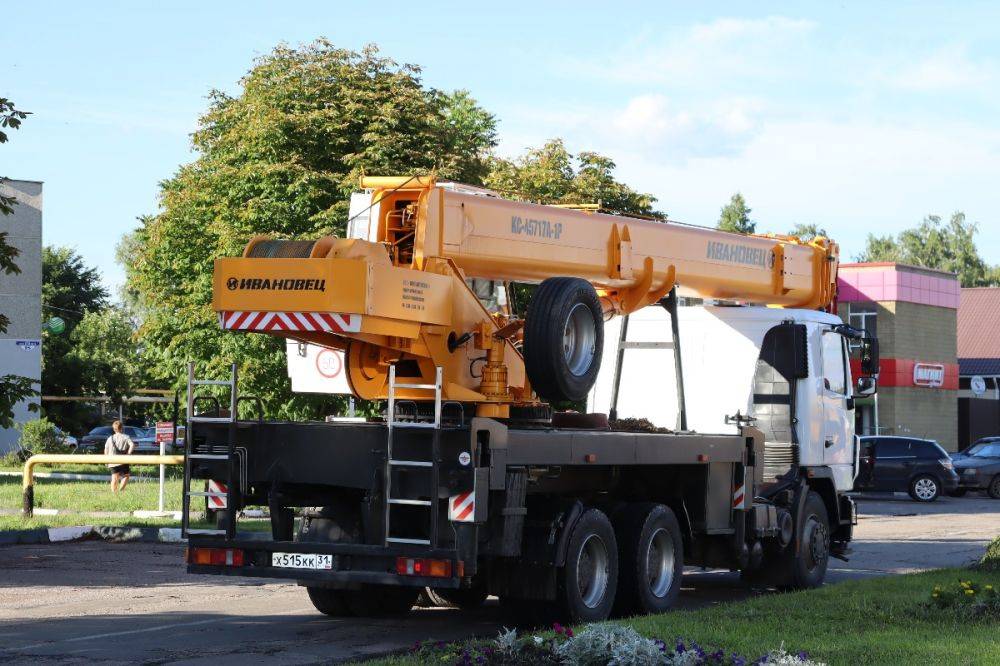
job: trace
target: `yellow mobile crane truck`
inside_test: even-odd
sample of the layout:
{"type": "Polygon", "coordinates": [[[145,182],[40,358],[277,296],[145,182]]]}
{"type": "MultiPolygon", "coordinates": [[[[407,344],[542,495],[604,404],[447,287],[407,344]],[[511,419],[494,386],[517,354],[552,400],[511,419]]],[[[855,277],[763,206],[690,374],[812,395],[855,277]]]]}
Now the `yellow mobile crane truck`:
{"type": "Polygon", "coordinates": [[[228,380],[189,380],[183,528],[189,539],[188,570],[193,573],[286,578],[299,581],[318,610],[329,615],[368,615],[408,611],[423,587],[464,608],[497,594],[505,606],[533,609],[574,622],[601,620],[615,613],[660,612],[676,601],[683,565],[730,568],[761,584],[798,589],[822,584],[830,556],[846,558],[856,513],[848,491],[857,471],[858,443],[853,431],[854,396],[874,393],[878,364],[877,341],[829,313],[836,296],[838,247],[828,239],[736,234],[680,224],[603,213],[593,207],[544,206],[507,200],[486,189],[416,177],[364,177],[352,203],[347,237],[310,240],[251,239],[241,256],[216,260],[213,305],[223,329],[273,335],[343,351],[350,388],[359,399],[385,401],[384,417],[363,422],[281,422],[265,420],[260,400],[237,394],[236,367],[228,380]],[[238,511],[249,504],[270,507],[271,539],[248,539],[237,530],[238,511]],[[195,530],[187,520],[194,496],[226,505],[217,529],[195,530]],[[538,284],[524,319],[511,307],[511,282],[538,284]],[[228,410],[198,391],[207,384],[230,389],[228,410]],[[630,375],[628,356],[673,351],[630,375]],[[657,340],[629,340],[629,316],[638,317],[657,340]],[[594,413],[554,412],[550,404],[587,400],[594,413]],[[634,415],[661,423],[669,411],[671,427],[636,431],[634,415]],[[852,381],[848,339],[860,347],[859,377],[852,381]],[[695,297],[716,305],[678,307],[679,297],[695,297]],[[682,320],[695,311],[692,340],[681,333],[682,320]],[[191,491],[193,480],[213,480],[208,490],[191,491]],[[619,331],[605,340],[605,322],[619,331]],[[216,406],[197,413],[206,398],[216,406]]]}

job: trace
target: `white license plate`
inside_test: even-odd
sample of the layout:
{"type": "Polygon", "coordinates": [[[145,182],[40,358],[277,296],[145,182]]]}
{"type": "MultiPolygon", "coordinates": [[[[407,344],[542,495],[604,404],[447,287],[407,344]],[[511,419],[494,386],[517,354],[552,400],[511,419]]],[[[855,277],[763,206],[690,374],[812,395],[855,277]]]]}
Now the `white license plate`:
{"type": "Polygon", "coordinates": [[[315,554],[274,552],[272,555],[272,566],[283,568],[324,570],[332,570],[334,563],[334,556],[330,554],[315,554]]]}

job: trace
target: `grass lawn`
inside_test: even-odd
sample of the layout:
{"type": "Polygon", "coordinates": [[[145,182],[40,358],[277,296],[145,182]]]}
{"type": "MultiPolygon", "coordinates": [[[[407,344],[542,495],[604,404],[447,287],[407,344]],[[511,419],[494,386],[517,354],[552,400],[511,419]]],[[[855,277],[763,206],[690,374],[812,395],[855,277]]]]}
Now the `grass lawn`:
{"type": "MultiPolygon", "coordinates": [[[[111,492],[108,483],[95,481],[77,481],[36,478],[34,486],[35,508],[62,509],[82,512],[99,511],[117,511],[156,510],[158,505],[158,480],[154,480],[135,483],[135,473],[133,478],[123,493],[116,495],[111,492]]],[[[22,481],[20,477],[1,476],[0,481],[0,508],[22,508],[22,481]]],[[[165,510],[180,510],[183,479],[167,478],[165,490],[165,510]]],[[[155,468],[150,468],[155,475],[155,468]]]]}
{"type": "MultiPolygon", "coordinates": [[[[952,583],[960,579],[1000,585],[1000,572],[949,569],[923,573],[844,582],[805,592],[766,595],[745,601],[728,603],[694,611],[682,611],[623,620],[645,636],[672,642],[677,638],[755,658],[782,644],[790,652],[806,651],[815,659],[834,665],[883,664],[1000,664],[1000,632],[995,621],[960,622],[948,611],[922,609],[934,585],[952,583]]],[[[365,663],[406,666],[424,663],[415,658],[403,656],[365,663]]]]}

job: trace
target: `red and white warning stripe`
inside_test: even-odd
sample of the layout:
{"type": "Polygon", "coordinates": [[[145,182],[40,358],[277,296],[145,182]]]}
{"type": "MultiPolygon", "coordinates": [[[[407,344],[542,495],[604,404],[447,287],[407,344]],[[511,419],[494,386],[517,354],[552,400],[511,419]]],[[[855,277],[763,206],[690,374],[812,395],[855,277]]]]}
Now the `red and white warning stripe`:
{"type": "Polygon", "coordinates": [[[457,522],[473,522],[475,510],[474,491],[470,491],[449,497],[449,520],[457,522]]]}
{"type": "Polygon", "coordinates": [[[361,315],[320,312],[273,312],[251,311],[221,311],[219,315],[220,324],[223,329],[246,331],[302,331],[344,333],[359,332],[361,328],[361,315]]]}
{"type": "MultiPolygon", "coordinates": [[[[218,497],[212,496],[208,496],[208,509],[225,509],[227,500],[225,496],[218,497]]],[[[208,480],[208,492],[224,494],[228,492],[227,486],[221,482],[213,480],[208,480]]]]}
{"type": "Polygon", "coordinates": [[[745,490],[745,483],[738,486],[734,491],[732,509],[747,509],[748,505],[745,490]]]}

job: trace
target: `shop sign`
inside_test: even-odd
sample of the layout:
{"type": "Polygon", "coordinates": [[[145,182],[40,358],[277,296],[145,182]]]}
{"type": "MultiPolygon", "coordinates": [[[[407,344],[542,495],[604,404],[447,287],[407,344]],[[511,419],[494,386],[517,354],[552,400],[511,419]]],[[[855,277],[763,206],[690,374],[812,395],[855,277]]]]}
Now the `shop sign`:
{"type": "Polygon", "coordinates": [[[940,364],[922,363],[915,363],[913,373],[913,382],[915,386],[928,387],[935,388],[940,387],[944,384],[945,374],[945,370],[944,365],[940,364]]]}
{"type": "Polygon", "coordinates": [[[986,390],[986,384],[985,379],[981,376],[972,376],[970,382],[970,388],[972,393],[977,397],[985,394],[986,390]]]}

